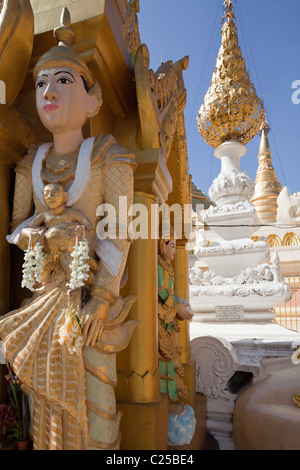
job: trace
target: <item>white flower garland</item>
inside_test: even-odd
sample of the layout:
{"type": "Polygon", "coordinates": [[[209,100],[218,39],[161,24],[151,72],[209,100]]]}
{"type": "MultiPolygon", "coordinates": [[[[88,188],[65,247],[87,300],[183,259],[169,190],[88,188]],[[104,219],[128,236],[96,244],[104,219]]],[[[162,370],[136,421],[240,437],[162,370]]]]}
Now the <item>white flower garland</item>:
{"type": "Polygon", "coordinates": [[[70,281],[68,285],[69,289],[75,289],[79,288],[84,285],[84,281],[88,280],[90,267],[87,261],[89,258],[89,250],[88,241],[84,238],[78,245],[78,240],[76,237],[76,243],[73,251],[71,254],[73,260],[71,264],[71,274],[70,281]]]}
{"type": "MultiPolygon", "coordinates": [[[[59,330],[59,342],[62,346],[65,343],[69,353],[78,355],[82,352],[83,340],[81,333],[81,322],[74,307],[69,304],[63,311],[65,315],[65,321],[59,330]]],[[[88,280],[90,267],[87,261],[89,258],[89,249],[88,242],[84,236],[82,241],[78,243],[78,239],[76,236],[76,241],[73,252],[71,254],[73,260],[71,264],[71,273],[70,282],[66,285],[71,289],[77,289],[84,286],[84,281],[88,280]]],[[[34,291],[34,286],[36,282],[41,282],[43,269],[43,250],[39,241],[33,249],[30,237],[28,247],[25,252],[24,257],[23,272],[22,286],[34,291]]]]}
{"type": "MultiPolygon", "coordinates": [[[[63,311],[65,315],[65,321],[59,330],[59,344],[65,344],[70,355],[75,353],[78,357],[80,355],[83,345],[83,338],[81,334],[81,322],[75,309],[74,306],[69,304],[63,311]]],[[[77,289],[84,286],[84,281],[88,280],[90,267],[87,261],[89,258],[89,249],[88,242],[83,235],[83,240],[78,243],[78,239],[76,236],[76,241],[73,252],[71,254],[72,257],[70,282],[67,285],[70,290],[77,289]]]]}
{"type": "Polygon", "coordinates": [[[76,311],[72,305],[68,305],[63,311],[65,314],[65,320],[64,324],[60,327],[59,332],[59,339],[58,341],[60,345],[65,344],[68,350],[69,354],[74,355],[72,354],[80,355],[83,345],[83,338],[81,334],[81,321],[78,317],[76,311]]]}
{"type": "Polygon", "coordinates": [[[33,249],[32,246],[31,239],[29,239],[29,244],[27,249],[24,254],[24,263],[22,267],[22,272],[23,274],[21,286],[27,288],[32,291],[35,291],[34,286],[36,282],[41,282],[42,278],[43,266],[43,250],[40,242],[37,242],[33,249]]]}

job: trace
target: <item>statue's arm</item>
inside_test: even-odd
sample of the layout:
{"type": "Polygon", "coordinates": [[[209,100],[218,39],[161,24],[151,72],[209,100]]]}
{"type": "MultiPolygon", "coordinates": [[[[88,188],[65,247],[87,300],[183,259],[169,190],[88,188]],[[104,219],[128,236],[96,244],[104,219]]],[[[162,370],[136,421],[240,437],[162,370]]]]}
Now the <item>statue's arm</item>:
{"type": "MultiPolygon", "coordinates": [[[[122,239],[113,237],[103,240],[97,238],[97,247],[95,250],[99,258],[99,266],[91,292],[91,298],[83,310],[83,339],[85,346],[93,346],[97,340],[101,337],[109,306],[114,303],[119,295],[120,285],[124,270],[126,265],[130,242],[127,235],[122,239]]],[[[118,228],[119,214],[120,196],[127,196],[127,208],[131,207],[133,200],[133,165],[125,162],[115,162],[107,167],[103,176],[103,195],[106,204],[110,204],[115,208],[117,226],[118,228]]],[[[127,211],[127,221],[129,224],[128,211],[127,211]]]]}
{"type": "Polygon", "coordinates": [[[15,169],[15,177],[14,192],[12,216],[10,227],[10,235],[7,236],[7,241],[12,244],[16,244],[19,248],[23,250],[27,249],[28,241],[22,237],[22,231],[28,224],[30,220],[27,219],[32,216],[33,210],[33,198],[32,179],[31,172],[32,164],[36,151],[36,147],[31,146],[27,154],[18,164],[15,169]]]}
{"type": "Polygon", "coordinates": [[[77,211],[73,213],[74,219],[74,221],[79,223],[81,225],[85,227],[85,229],[89,230],[92,226],[90,220],[82,213],[78,211],[77,211]]]}
{"type": "Polygon", "coordinates": [[[116,237],[112,236],[104,240],[98,240],[100,251],[100,260],[99,267],[91,294],[102,298],[112,304],[119,295],[120,284],[126,264],[130,243],[129,237],[122,231],[122,238],[119,237],[119,231],[121,222],[119,217],[120,197],[126,197],[127,207],[127,229],[131,220],[128,215],[128,210],[131,206],[133,202],[133,166],[127,163],[121,162],[116,162],[109,166],[105,172],[103,178],[103,192],[105,203],[114,207],[116,216],[116,237]]]}
{"type": "Polygon", "coordinates": [[[44,213],[39,213],[41,214],[36,215],[31,221],[28,226],[28,227],[33,228],[39,227],[45,223],[45,217],[44,213]]]}

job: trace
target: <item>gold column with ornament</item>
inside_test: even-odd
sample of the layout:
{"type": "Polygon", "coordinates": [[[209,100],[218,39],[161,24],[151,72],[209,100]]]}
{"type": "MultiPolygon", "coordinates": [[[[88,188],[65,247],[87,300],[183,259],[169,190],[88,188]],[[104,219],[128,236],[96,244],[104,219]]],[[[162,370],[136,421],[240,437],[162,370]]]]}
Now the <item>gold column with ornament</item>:
{"type": "Polygon", "coordinates": [[[121,425],[122,440],[121,449],[131,450],[138,449],[150,450],[167,448],[168,411],[168,399],[160,395],[160,375],[158,369],[158,337],[157,262],[157,238],[152,236],[152,216],[155,205],[159,203],[163,193],[168,191],[171,181],[158,149],[152,149],[144,151],[136,152],[137,168],[135,175],[134,203],[143,206],[142,222],[147,224],[148,233],[132,242],[128,258],[128,281],[123,290],[122,295],[134,294],[137,298],[129,314],[131,318],[140,321],[128,347],[117,356],[117,382],[116,393],[118,409],[123,413],[121,425]]]}

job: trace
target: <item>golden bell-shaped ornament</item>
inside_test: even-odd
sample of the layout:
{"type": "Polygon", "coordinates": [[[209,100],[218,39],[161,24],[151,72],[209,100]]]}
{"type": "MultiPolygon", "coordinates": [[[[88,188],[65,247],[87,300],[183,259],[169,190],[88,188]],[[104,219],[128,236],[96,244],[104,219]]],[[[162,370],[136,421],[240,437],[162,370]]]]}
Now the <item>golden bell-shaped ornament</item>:
{"type": "Polygon", "coordinates": [[[225,0],[225,13],[222,28],[222,40],[215,68],[210,85],[198,114],[198,130],[205,141],[215,149],[226,140],[234,139],[245,145],[252,140],[259,131],[264,115],[263,101],[257,96],[255,88],[250,79],[238,41],[237,27],[231,0],[225,0]]]}

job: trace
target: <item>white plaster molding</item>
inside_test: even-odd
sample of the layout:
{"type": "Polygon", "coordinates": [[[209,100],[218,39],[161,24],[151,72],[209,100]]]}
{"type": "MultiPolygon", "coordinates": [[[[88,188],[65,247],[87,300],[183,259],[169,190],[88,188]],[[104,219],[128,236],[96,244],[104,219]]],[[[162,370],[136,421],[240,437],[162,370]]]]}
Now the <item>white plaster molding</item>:
{"type": "Polygon", "coordinates": [[[266,258],[269,254],[269,247],[267,243],[263,241],[259,241],[255,242],[250,239],[246,238],[242,239],[228,241],[224,241],[224,243],[216,245],[212,245],[207,247],[196,247],[195,253],[198,258],[209,257],[220,254],[225,255],[232,255],[236,253],[240,254],[244,252],[253,252],[257,251],[265,253],[266,258]]]}
{"type": "Polygon", "coordinates": [[[222,296],[227,297],[243,297],[241,298],[250,297],[258,297],[260,298],[274,296],[276,295],[283,296],[285,301],[284,303],[290,300],[290,290],[286,283],[276,283],[272,284],[270,283],[260,284],[256,284],[236,286],[235,285],[231,286],[223,285],[217,286],[213,286],[209,288],[206,286],[191,286],[190,291],[190,296],[193,297],[203,296],[210,297],[218,297],[222,296]]]}
{"type": "Polygon", "coordinates": [[[239,172],[235,168],[229,173],[225,173],[221,172],[214,180],[212,184],[209,189],[209,195],[210,199],[214,201],[218,206],[222,206],[225,204],[233,204],[251,199],[254,193],[254,187],[255,187],[253,179],[245,172],[239,172]]]}
{"type": "Polygon", "coordinates": [[[288,224],[299,224],[300,218],[300,193],[295,193],[291,195],[288,188],[285,186],[281,191],[277,199],[277,223],[285,225],[288,224]]]}
{"type": "Polygon", "coordinates": [[[268,376],[272,368],[282,368],[287,361],[291,361],[291,356],[293,351],[299,343],[290,339],[279,341],[265,341],[255,338],[240,339],[228,341],[224,338],[203,335],[195,338],[191,342],[191,355],[196,364],[196,392],[204,394],[207,398],[207,407],[206,428],[217,440],[220,450],[234,450],[233,431],[234,414],[236,401],[241,391],[268,376]]]}
{"type": "Polygon", "coordinates": [[[195,362],[196,366],[196,391],[203,394],[209,398],[222,398],[229,399],[231,395],[226,388],[227,382],[233,375],[236,369],[237,359],[234,349],[229,342],[224,339],[220,339],[208,336],[205,337],[197,338],[191,341],[191,350],[192,358],[195,362]]]}
{"type": "Polygon", "coordinates": [[[196,265],[190,268],[189,278],[191,286],[200,286],[207,285],[205,286],[224,285],[237,285],[260,284],[269,285],[266,283],[281,283],[282,279],[281,273],[279,265],[277,252],[275,252],[271,263],[264,263],[252,268],[248,267],[240,272],[237,276],[231,277],[224,277],[211,271],[205,271],[196,265]]]}
{"type": "Polygon", "coordinates": [[[254,181],[246,172],[242,172],[240,166],[240,159],[247,151],[246,146],[234,140],[227,140],[217,148],[214,153],[215,157],[221,159],[221,171],[217,178],[213,182],[209,190],[209,196],[218,206],[222,206],[226,204],[233,204],[251,199],[254,191],[254,181]]]}

